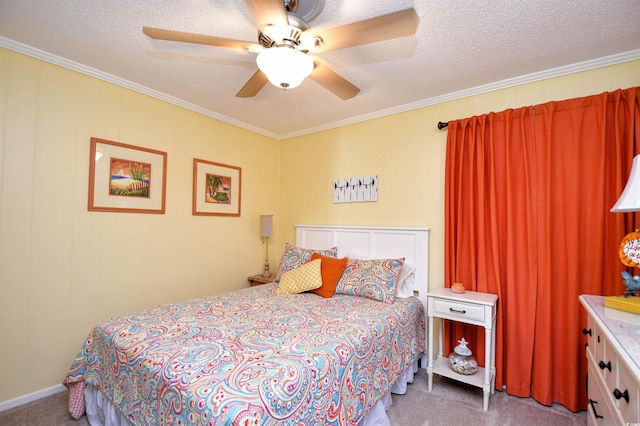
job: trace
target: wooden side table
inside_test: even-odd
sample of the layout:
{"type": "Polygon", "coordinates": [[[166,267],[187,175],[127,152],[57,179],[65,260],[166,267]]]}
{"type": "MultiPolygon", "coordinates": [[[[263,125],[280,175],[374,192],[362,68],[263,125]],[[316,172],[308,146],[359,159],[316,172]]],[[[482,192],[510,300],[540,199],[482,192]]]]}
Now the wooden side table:
{"type": "Polygon", "coordinates": [[[251,284],[251,286],[255,286],[265,284],[271,282],[275,279],[275,274],[273,274],[268,277],[264,277],[261,275],[257,275],[248,277],[248,279],[251,284]]]}
{"type": "Polygon", "coordinates": [[[428,292],[427,297],[427,311],[430,343],[429,348],[429,361],[427,369],[428,377],[428,391],[432,391],[433,379],[433,373],[478,387],[483,388],[483,410],[488,411],[489,393],[494,394],[495,370],[495,327],[496,317],[497,295],[470,291],[460,294],[452,292],[449,288],[441,288],[428,292]],[[443,337],[442,326],[439,335],[438,359],[434,359],[434,334],[433,329],[434,317],[485,327],[485,368],[479,367],[477,372],[472,375],[463,375],[452,370],[449,366],[448,358],[443,355],[443,337]]]}

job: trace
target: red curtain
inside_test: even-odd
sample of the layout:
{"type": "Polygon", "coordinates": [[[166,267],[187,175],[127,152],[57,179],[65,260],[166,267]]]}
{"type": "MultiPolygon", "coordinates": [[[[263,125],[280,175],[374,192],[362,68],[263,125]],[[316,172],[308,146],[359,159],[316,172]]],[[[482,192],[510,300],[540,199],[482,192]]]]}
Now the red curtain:
{"type": "MultiPolygon", "coordinates": [[[[586,326],[586,316],[577,299],[580,294],[620,295],[624,289],[620,273],[624,268],[617,255],[621,239],[635,227],[635,215],[608,212],[625,186],[640,139],[640,87],[614,92],[495,113],[449,122],[447,144],[445,190],[445,287],[460,281],[469,290],[498,294],[496,369],[496,388],[517,396],[532,397],[546,406],[558,401],[574,412],[587,408],[585,382],[587,367],[584,346],[586,339],[580,331],[586,326]]],[[[445,346],[450,352],[461,337],[472,342],[474,353],[480,365],[484,365],[484,329],[447,322],[445,346]]]]}

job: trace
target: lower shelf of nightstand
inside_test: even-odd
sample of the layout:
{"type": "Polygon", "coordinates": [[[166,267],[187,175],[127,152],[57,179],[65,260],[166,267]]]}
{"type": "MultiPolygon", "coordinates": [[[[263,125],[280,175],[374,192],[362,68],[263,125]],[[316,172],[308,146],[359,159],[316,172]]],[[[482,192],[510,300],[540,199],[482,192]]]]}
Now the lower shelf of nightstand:
{"type": "Polygon", "coordinates": [[[484,385],[485,369],[479,366],[477,372],[471,375],[466,375],[455,372],[449,366],[449,362],[447,357],[440,357],[435,361],[433,373],[438,375],[469,384],[483,389],[484,385]]]}

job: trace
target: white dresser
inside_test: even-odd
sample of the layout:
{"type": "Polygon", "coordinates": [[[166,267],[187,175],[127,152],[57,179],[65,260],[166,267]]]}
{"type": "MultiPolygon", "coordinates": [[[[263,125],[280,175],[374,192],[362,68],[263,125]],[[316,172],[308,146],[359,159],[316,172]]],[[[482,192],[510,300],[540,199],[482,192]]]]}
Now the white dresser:
{"type": "Polygon", "coordinates": [[[640,323],[617,319],[630,314],[604,307],[604,296],[582,295],[578,298],[588,313],[588,325],[582,332],[588,336],[588,344],[586,351],[588,362],[588,425],[624,425],[640,423],[640,323]]]}

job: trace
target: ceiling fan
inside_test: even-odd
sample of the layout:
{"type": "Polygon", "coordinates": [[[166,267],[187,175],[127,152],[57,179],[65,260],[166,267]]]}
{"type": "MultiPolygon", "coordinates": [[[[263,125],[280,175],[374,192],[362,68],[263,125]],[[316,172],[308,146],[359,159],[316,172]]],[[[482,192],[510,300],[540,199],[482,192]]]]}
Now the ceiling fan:
{"type": "Polygon", "coordinates": [[[246,98],[255,96],[269,81],[276,86],[285,89],[295,88],[308,76],[343,100],[351,99],[361,90],[309,54],[350,47],[408,36],[415,34],[419,21],[419,17],[413,8],[406,9],[353,23],[313,32],[305,19],[296,14],[299,0],[246,0],[247,4],[258,29],[258,43],[143,26],[142,32],[153,39],[208,45],[258,53],[256,61],[259,69],[255,73],[237,93],[236,97],[246,98]]]}

